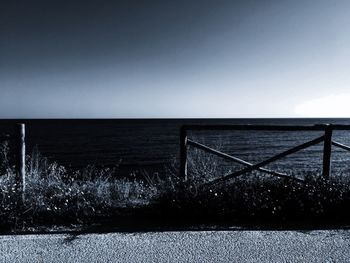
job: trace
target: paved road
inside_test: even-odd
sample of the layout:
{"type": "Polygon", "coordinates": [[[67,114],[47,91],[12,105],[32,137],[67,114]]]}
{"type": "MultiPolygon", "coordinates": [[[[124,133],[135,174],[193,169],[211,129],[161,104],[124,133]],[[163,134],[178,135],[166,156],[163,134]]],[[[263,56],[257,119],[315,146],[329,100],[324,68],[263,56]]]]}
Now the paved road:
{"type": "Polygon", "coordinates": [[[0,236],[0,247],[1,251],[0,262],[7,262],[11,263],[20,262],[350,262],[350,231],[318,231],[306,232],[284,231],[213,231],[211,232],[174,232],[125,234],[121,233],[105,234],[89,234],[72,239],[67,235],[38,235],[16,236],[0,236]]]}

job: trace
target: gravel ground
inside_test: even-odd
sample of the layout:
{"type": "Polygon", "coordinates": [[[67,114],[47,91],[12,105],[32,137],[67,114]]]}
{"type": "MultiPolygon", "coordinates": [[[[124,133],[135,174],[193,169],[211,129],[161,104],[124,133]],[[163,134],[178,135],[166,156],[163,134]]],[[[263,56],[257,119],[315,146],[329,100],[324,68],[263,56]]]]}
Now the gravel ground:
{"type": "Polygon", "coordinates": [[[339,230],[337,231],[313,231],[307,232],[285,231],[214,231],[192,232],[168,232],[134,233],[89,234],[76,237],[62,234],[46,235],[0,236],[0,247],[1,251],[0,262],[103,262],[350,262],[350,231],[339,230]]]}

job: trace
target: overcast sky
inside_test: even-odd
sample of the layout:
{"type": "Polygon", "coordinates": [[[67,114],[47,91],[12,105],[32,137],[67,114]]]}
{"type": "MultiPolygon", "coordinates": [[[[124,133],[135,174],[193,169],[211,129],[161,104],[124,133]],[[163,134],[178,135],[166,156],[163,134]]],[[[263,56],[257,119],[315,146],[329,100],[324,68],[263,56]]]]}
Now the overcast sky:
{"type": "Polygon", "coordinates": [[[350,109],[345,104],[350,96],[350,1],[203,1],[63,1],[9,1],[0,2],[0,118],[7,118],[103,118],[184,117],[253,117],[342,116],[350,116],[350,109]]]}

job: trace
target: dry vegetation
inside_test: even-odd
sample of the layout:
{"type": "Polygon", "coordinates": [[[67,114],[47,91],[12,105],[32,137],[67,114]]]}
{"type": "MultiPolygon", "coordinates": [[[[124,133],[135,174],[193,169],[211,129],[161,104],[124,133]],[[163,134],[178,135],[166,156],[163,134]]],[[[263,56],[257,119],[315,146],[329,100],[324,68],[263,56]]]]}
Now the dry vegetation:
{"type": "Polygon", "coordinates": [[[144,171],[135,171],[126,178],[119,178],[118,173],[118,166],[105,168],[97,168],[93,166],[88,166],[81,170],[69,170],[55,162],[50,162],[38,152],[36,147],[31,155],[27,156],[25,201],[23,205],[15,182],[15,167],[12,165],[7,141],[0,144],[0,189],[1,193],[0,200],[0,218],[5,228],[8,224],[15,224],[17,228],[27,224],[32,225],[44,223],[91,223],[99,217],[103,217],[123,211],[149,205],[160,197],[162,193],[175,190],[174,177],[162,177],[156,173],[151,175],[144,171]]]}
{"type": "Polygon", "coordinates": [[[90,166],[78,171],[69,170],[64,167],[41,156],[36,148],[27,159],[26,199],[24,205],[19,202],[19,195],[16,191],[15,172],[9,156],[8,144],[4,141],[0,147],[0,173],[0,217],[2,231],[37,228],[43,225],[86,225],[102,222],[133,223],[145,226],[149,221],[154,225],[168,225],[177,224],[181,225],[206,224],[256,224],[294,222],[325,222],[346,225],[350,217],[346,207],[350,206],[350,183],[348,177],[344,176],[325,181],[317,174],[303,174],[305,183],[268,176],[259,172],[253,172],[217,186],[203,186],[205,182],[223,174],[223,166],[217,159],[200,151],[192,150],[189,156],[189,180],[185,182],[181,181],[174,163],[165,174],[150,174],[145,171],[136,171],[128,177],[118,177],[118,165],[111,168],[97,168],[90,166]]]}

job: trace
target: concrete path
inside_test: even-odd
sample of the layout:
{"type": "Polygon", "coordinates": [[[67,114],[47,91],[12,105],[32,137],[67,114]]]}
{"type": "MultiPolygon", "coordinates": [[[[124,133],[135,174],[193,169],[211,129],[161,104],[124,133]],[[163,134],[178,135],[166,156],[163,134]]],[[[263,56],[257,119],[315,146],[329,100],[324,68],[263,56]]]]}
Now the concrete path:
{"type": "Polygon", "coordinates": [[[38,235],[16,236],[0,236],[0,262],[7,262],[11,263],[20,262],[145,262],[350,262],[350,231],[343,231],[315,231],[307,232],[285,231],[228,231],[143,233],[127,234],[122,233],[104,234],[89,234],[72,238],[68,235],[38,235]]]}

